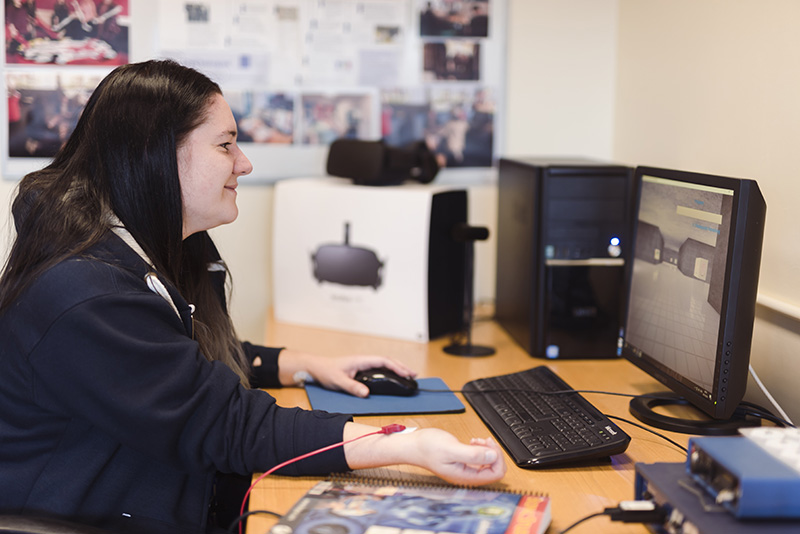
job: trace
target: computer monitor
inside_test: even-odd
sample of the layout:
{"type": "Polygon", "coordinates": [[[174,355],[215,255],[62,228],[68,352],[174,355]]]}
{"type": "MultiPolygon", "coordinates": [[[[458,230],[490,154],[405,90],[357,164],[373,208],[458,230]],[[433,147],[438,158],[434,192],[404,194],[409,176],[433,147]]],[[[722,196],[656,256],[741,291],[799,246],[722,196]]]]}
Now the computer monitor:
{"type": "Polygon", "coordinates": [[[733,434],[740,425],[750,424],[737,410],[746,390],[766,208],[765,202],[755,181],[650,167],[638,167],[635,172],[637,195],[633,217],[634,244],[627,270],[628,295],[618,348],[621,355],[667,386],[672,395],[642,396],[631,401],[631,412],[639,419],[653,426],[691,434],[733,434]],[[709,416],[698,419],[672,418],[653,409],[671,402],[690,404],[709,416]]]}

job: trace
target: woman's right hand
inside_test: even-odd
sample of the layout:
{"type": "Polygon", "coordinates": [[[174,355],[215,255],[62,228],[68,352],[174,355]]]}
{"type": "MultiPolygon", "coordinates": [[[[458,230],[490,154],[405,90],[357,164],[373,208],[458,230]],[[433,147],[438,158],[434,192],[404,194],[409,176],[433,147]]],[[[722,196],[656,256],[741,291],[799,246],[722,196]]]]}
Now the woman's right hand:
{"type": "Polygon", "coordinates": [[[356,373],[360,371],[378,367],[386,367],[404,377],[414,378],[417,374],[401,362],[388,357],[373,355],[358,355],[334,357],[328,357],[285,349],[280,354],[278,359],[279,373],[279,379],[283,385],[295,385],[294,376],[301,371],[305,373],[322,386],[328,389],[342,391],[358,397],[368,397],[369,391],[363,383],[354,380],[356,373]]]}

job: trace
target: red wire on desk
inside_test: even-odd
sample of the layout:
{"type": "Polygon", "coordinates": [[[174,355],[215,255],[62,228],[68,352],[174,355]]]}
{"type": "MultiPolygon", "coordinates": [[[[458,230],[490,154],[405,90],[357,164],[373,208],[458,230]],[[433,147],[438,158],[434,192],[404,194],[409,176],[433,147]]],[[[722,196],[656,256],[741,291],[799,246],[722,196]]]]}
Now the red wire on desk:
{"type": "MultiPolygon", "coordinates": [[[[369,436],[381,434],[390,434],[403,431],[406,427],[400,424],[391,424],[382,427],[381,429],[361,436],[327,446],[318,449],[285,461],[277,465],[265,472],[256,479],[247,490],[242,503],[240,511],[240,516],[244,516],[247,500],[251,492],[259,481],[278,470],[292,463],[344,445],[361,439],[369,436]]],[[[239,524],[239,534],[242,534],[242,521],[239,524]]]]}

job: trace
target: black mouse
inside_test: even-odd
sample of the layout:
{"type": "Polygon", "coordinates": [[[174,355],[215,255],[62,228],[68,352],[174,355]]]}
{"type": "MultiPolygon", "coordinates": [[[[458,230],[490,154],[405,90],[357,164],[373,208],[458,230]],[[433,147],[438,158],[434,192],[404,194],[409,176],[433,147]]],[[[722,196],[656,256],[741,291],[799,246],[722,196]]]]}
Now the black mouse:
{"type": "Polygon", "coordinates": [[[371,395],[381,395],[410,396],[416,393],[418,386],[416,381],[412,378],[403,377],[388,368],[383,367],[379,367],[358,372],[355,376],[355,380],[364,383],[369,389],[371,395]]]}

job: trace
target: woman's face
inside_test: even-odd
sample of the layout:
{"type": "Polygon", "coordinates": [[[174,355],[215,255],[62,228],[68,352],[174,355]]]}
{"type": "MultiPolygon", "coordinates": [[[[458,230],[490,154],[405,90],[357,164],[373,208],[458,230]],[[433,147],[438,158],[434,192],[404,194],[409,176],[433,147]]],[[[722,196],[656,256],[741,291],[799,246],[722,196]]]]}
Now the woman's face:
{"type": "Polygon", "coordinates": [[[236,203],[238,177],[248,174],[252,171],[252,165],[236,143],[237,129],[231,110],[221,95],[215,95],[211,101],[205,121],[189,134],[177,151],[178,171],[182,193],[183,211],[183,239],[193,234],[235,221],[238,214],[236,203]]]}

